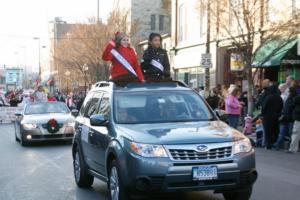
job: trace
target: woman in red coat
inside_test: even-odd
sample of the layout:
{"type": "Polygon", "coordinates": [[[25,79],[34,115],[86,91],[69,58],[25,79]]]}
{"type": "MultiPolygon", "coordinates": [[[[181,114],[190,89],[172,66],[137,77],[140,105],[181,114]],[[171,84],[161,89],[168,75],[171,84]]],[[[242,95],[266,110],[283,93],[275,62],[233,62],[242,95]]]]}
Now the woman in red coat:
{"type": "Polygon", "coordinates": [[[112,61],[111,77],[111,81],[115,82],[117,85],[124,86],[130,82],[139,82],[143,83],[145,80],[140,66],[138,62],[136,54],[133,48],[130,47],[129,41],[129,37],[124,33],[117,32],[115,35],[115,39],[109,42],[104,51],[102,57],[104,61],[112,61]]]}

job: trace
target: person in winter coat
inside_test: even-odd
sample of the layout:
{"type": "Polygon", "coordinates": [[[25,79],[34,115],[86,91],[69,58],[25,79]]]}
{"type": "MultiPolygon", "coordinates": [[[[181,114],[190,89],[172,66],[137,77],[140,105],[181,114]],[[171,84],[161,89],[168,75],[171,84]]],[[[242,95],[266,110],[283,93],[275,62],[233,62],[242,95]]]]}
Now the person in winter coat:
{"type": "Polygon", "coordinates": [[[230,92],[225,101],[225,110],[228,116],[227,115],[229,125],[233,128],[237,128],[241,112],[242,107],[243,107],[241,103],[239,102],[238,97],[239,99],[240,92],[239,88],[235,88],[230,92]]]}
{"type": "Polygon", "coordinates": [[[149,37],[148,43],[148,47],[144,52],[141,64],[145,77],[146,81],[152,82],[153,81],[164,81],[171,80],[170,71],[170,67],[168,55],[166,50],[162,49],[162,38],[160,34],[156,33],[151,33],[149,37]]]}
{"type": "Polygon", "coordinates": [[[121,32],[116,32],[114,40],[110,41],[106,47],[101,58],[105,61],[111,61],[112,65],[111,72],[111,81],[115,82],[117,85],[124,86],[130,82],[144,82],[144,76],[142,72],[141,68],[138,62],[136,54],[134,50],[129,43],[129,38],[126,34],[121,32]]]}
{"type": "Polygon", "coordinates": [[[65,102],[65,100],[61,92],[58,92],[56,95],[56,100],[59,102],[65,102]]]}
{"type": "Polygon", "coordinates": [[[294,98],[295,108],[293,112],[293,119],[295,120],[294,122],[293,129],[291,137],[291,141],[290,146],[288,152],[290,153],[294,153],[298,152],[299,147],[300,135],[300,97],[298,94],[298,96],[294,98]]]}
{"type": "Polygon", "coordinates": [[[277,86],[273,85],[268,88],[268,94],[264,99],[262,103],[262,108],[261,113],[263,117],[263,124],[265,133],[266,141],[265,140],[267,149],[271,149],[273,144],[277,139],[278,133],[279,133],[279,129],[278,122],[281,115],[282,110],[283,106],[283,101],[281,97],[280,96],[280,92],[277,86]]]}
{"type": "Polygon", "coordinates": [[[262,83],[262,89],[263,89],[259,96],[258,95],[258,100],[256,104],[256,107],[261,107],[266,97],[268,96],[269,92],[268,90],[270,86],[270,80],[268,79],[264,79],[262,83]]]}
{"type": "Polygon", "coordinates": [[[294,100],[294,99],[297,95],[297,93],[296,88],[292,87],[289,90],[289,95],[287,99],[285,100],[283,109],[282,114],[280,118],[280,131],[279,136],[276,142],[274,143],[273,148],[276,148],[274,149],[279,150],[283,142],[284,142],[285,136],[291,136],[293,128],[294,121],[293,118],[293,111],[295,107],[294,100]]]}

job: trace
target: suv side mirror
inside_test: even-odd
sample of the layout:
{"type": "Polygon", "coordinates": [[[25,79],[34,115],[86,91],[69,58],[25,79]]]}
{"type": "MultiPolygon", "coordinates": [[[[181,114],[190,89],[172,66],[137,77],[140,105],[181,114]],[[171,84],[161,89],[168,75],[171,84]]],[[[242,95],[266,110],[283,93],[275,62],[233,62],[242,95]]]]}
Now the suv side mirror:
{"type": "Polygon", "coordinates": [[[76,117],[78,116],[79,111],[76,109],[72,109],[71,112],[72,115],[76,117]]]}
{"type": "Polygon", "coordinates": [[[92,115],[90,118],[90,124],[93,126],[106,126],[108,123],[107,124],[108,120],[104,117],[106,116],[99,114],[94,114],[96,115],[92,115]]]}

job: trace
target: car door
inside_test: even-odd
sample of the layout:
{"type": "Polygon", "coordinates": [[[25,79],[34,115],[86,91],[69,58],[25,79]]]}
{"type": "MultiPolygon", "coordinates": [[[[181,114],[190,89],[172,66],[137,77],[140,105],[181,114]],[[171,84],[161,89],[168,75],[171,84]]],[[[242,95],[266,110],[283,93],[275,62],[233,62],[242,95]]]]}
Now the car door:
{"type": "Polygon", "coordinates": [[[93,161],[93,154],[91,141],[90,122],[89,118],[96,110],[99,100],[101,97],[102,93],[90,93],[87,97],[81,109],[79,117],[77,117],[77,121],[79,124],[77,127],[78,131],[82,132],[81,133],[81,145],[83,153],[83,155],[87,165],[91,168],[95,169],[95,164],[93,161]]]}
{"type": "Polygon", "coordinates": [[[91,169],[97,170],[99,167],[94,158],[95,157],[94,144],[94,139],[93,137],[94,131],[92,128],[90,121],[90,117],[95,114],[97,113],[99,106],[100,100],[102,96],[102,92],[95,92],[92,97],[90,101],[87,109],[85,113],[84,118],[85,122],[82,131],[85,143],[85,150],[88,157],[88,162],[91,169]]]}
{"type": "MultiPolygon", "coordinates": [[[[110,140],[109,131],[109,127],[104,125],[105,126],[92,126],[92,138],[91,138],[93,145],[93,151],[95,152],[94,156],[93,160],[94,158],[95,163],[97,163],[97,171],[102,174],[104,175],[106,170],[105,165],[105,151],[108,145],[110,140]]],[[[96,113],[103,115],[108,119],[109,119],[110,111],[110,98],[109,93],[104,93],[101,99],[98,112],[96,113]]]]}

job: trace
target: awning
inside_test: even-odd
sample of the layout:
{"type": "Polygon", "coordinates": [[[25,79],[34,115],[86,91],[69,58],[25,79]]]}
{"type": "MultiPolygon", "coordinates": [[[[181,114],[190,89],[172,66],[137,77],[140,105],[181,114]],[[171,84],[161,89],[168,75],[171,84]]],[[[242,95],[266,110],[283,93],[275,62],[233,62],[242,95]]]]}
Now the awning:
{"type": "Polygon", "coordinates": [[[252,65],[255,67],[263,67],[280,66],[280,65],[282,61],[285,56],[289,51],[292,48],[296,45],[298,41],[298,40],[297,36],[288,42],[284,41],[272,41],[267,43],[261,47],[260,48],[256,53],[253,60],[252,65]]]}

